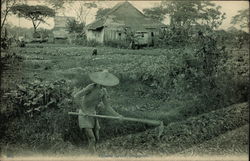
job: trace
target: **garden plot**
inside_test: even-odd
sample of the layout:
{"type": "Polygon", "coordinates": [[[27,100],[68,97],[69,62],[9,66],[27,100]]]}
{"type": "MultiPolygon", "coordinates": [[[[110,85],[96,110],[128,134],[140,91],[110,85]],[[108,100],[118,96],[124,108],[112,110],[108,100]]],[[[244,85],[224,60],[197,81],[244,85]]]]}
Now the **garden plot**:
{"type": "MultiPolygon", "coordinates": [[[[99,132],[102,138],[102,142],[99,147],[103,153],[106,149],[113,150],[114,154],[124,152],[124,155],[130,155],[133,151],[139,154],[147,152],[176,153],[235,129],[237,127],[245,124],[247,109],[245,109],[246,104],[240,104],[238,109],[239,114],[234,106],[222,109],[223,106],[209,106],[201,98],[200,91],[190,89],[188,93],[183,89],[189,89],[194,85],[189,82],[188,78],[195,78],[199,73],[194,70],[186,71],[187,67],[187,56],[192,56],[191,51],[186,51],[180,52],[180,49],[157,49],[133,50],[98,47],[98,56],[91,56],[93,48],[88,47],[66,46],[68,47],[56,46],[41,47],[37,48],[28,46],[27,48],[19,48],[17,53],[25,58],[21,65],[22,78],[14,83],[13,87],[15,90],[8,92],[8,98],[18,106],[12,106],[5,111],[5,116],[9,121],[5,123],[3,128],[7,129],[4,134],[5,140],[10,140],[10,144],[28,148],[32,147],[38,151],[42,150],[48,152],[63,153],[71,151],[76,151],[82,148],[85,149],[87,142],[78,128],[76,117],[70,117],[66,114],[70,111],[76,111],[75,107],[72,103],[72,98],[71,94],[75,88],[82,88],[91,82],[88,77],[88,73],[107,69],[120,78],[120,83],[117,87],[108,88],[111,106],[117,111],[123,115],[129,117],[154,119],[163,121],[165,126],[164,135],[160,143],[156,138],[154,127],[144,124],[139,123],[104,120],[101,122],[102,130],[99,132]],[[211,126],[204,127],[203,123],[212,124],[211,126]],[[216,109],[221,109],[215,112],[210,112],[216,109]],[[191,72],[192,75],[187,75],[191,72]]],[[[192,59],[195,65],[198,65],[195,59],[192,59]]]]}

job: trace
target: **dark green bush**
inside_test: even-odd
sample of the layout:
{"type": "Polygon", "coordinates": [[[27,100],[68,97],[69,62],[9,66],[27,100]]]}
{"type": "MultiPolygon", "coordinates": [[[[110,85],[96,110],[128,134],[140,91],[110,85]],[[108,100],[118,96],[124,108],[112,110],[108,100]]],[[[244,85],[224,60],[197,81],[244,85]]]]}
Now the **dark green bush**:
{"type": "Polygon", "coordinates": [[[130,44],[130,43],[126,41],[123,41],[119,40],[121,41],[117,40],[108,40],[110,41],[105,41],[104,45],[105,44],[107,46],[113,47],[120,48],[128,49],[130,44]]]}
{"type": "Polygon", "coordinates": [[[87,40],[86,37],[82,36],[77,36],[72,42],[73,44],[78,45],[89,47],[95,47],[100,46],[102,45],[98,42],[94,40],[87,40]]]}

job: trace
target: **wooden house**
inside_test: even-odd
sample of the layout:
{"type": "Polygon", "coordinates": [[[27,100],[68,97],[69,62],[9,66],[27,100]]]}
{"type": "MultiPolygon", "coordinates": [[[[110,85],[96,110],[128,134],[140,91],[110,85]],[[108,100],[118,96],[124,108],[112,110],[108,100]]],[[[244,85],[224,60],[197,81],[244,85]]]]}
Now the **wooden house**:
{"type": "Polygon", "coordinates": [[[104,43],[110,41],[125,41],[132,32],[133,37],[136,37],[139,43],[150,45],[153,45],[154,37],[159,34],[159,31],[164,28],[166,28],[166,25],[160,22],[147,17],[136,8],[130,3],[128,1],[119,3],[115,6],[107,13],[86,27],[86,32],[87,40],[92,40],[96,41],[100,43],[104,43]]]}

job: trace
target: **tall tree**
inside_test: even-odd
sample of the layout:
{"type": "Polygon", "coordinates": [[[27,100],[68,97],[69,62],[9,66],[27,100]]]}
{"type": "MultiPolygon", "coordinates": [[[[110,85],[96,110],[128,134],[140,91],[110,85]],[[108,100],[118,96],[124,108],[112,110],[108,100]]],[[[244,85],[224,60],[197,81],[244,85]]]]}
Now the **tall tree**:
{"type": "Polygon", "coordinates": [[[46,2],[52,6],[52,8],[58,11],[64,15],[65,10],[70,9],[71,13],[73,11],[76,17],[77,21],[79,21],[84,24],[86,24],[86,21],[87,17],[91,11],[92,9],[97,8],[98,4],[98,2],[93,1],[89,2],[83,1],[65,0],[46,0],[46,2]]]}
{"type": "Polygon", "coordinates": [[[46,0],[47,3],[52,6],[53,9],[58,10],[64,8],[65,0],[46,0]]]}
{"type": "Polygon", "coordinates": [[[74,18],[74,20],[69,20],[67,23],[67,29],[69,33],[82,33],[84,26],[84,24],[80,22],[81,23],[77,22],[74,18]]]}
{"type": "Polygon", "coordinates": [[[17,4],[17,0],[1,0],[1,34],[3,30],[3,26],[4,27],[8,14],[10,13],[12,7],[17,4]]]}
{"type": "Polygon", "coordinates": [[[246,10],[242,10],[238,11],[238,14],[233,17],[231,21],[231,24],[235,24],[233,25],[239,24],[242,30],[243,29],[247,29],[249,26],[249,9],[244,9],[246,10]]]}
{"type": "Polygon", "coordinates": [[[143,9],[144,16],[145,14],[146,16],[159,21],[163,21],[167,12],[166,13],[166,8],[165,10],[161,4],[160,6],[158,6],[156,7],[143,9]]]}
{"type": "Polygon", "coordinates": [[[183,27],[184,26],[188,26],[196,24],[206,25],[214,29],[219,27],[224,19],[225,19],[225,14],[220,11],[221,6],[217,6],[213,3],[208,1],[165,1],[161,3],[165,9],[166,13],[170,16],[170,25],[175,26],[183,27]]]}
{"type": "Polygon", "coordinates": [[[109,12],[111,9],[112,8],[101,8],[97,11],[95,19],[97,19],[95,20],[99,19],[109,12]]]}
{"type": "Polygon", "coordinates": [[[27,19],[31,20],[34,28],[34,32],[35,34],[37,29],[41,23],[46,23],[45,19],[49,17],[54,17],[55,15],[55,11],[52,9],[46,6],[41,5],[31,6],[24,4],[20,4],[22,5],[17,5],[12,7],[11,10],[13,13],[18,15],[19,17],[23,17],[27,19]]]}
{"type": "Polygon", "coordinates": [[[65,1],[65,6],[68,8],[72,9],[72,10],[75,14],[76,15],[76,19],[82,23],[86,24],[86,19],[92,9],[97,8],[97,4],[94,2],[78,1],[65,1]]]}

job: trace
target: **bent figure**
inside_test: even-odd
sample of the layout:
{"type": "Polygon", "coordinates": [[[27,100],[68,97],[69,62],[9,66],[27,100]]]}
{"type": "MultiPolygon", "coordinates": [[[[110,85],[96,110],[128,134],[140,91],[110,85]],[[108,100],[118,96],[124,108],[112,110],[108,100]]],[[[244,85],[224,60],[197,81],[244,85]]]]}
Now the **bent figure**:
{"type": "MultiPolygon", "coordinates": [[[[122,116],[113,110],[109,105],[107,101],[107,90],[103,87],[108,86],[114,86],[118,84],[119,84],[119,79],[115,76],[107,71],[102,71],[104,72],[96,72],[89,75],[91,80],[95,83],[90,84],[78,92],[74,95],[75,102],[79,109],[79,113],[88,114],[98,114],[99,111],[104,111],[108,114],[114,116],[122,117],[122,116]],[[102,104],[102,106],[99,105],[102,104]]],[[[80,115],[78,116],[79,126],[87,137],[89,146],[88,147],[91,152],[95,152],[96,150],[95,145],[96,147],[96,143],[99,139],[99,133],[100,127],[99,122],[97,118],[86,116],[80,115]]]]}

